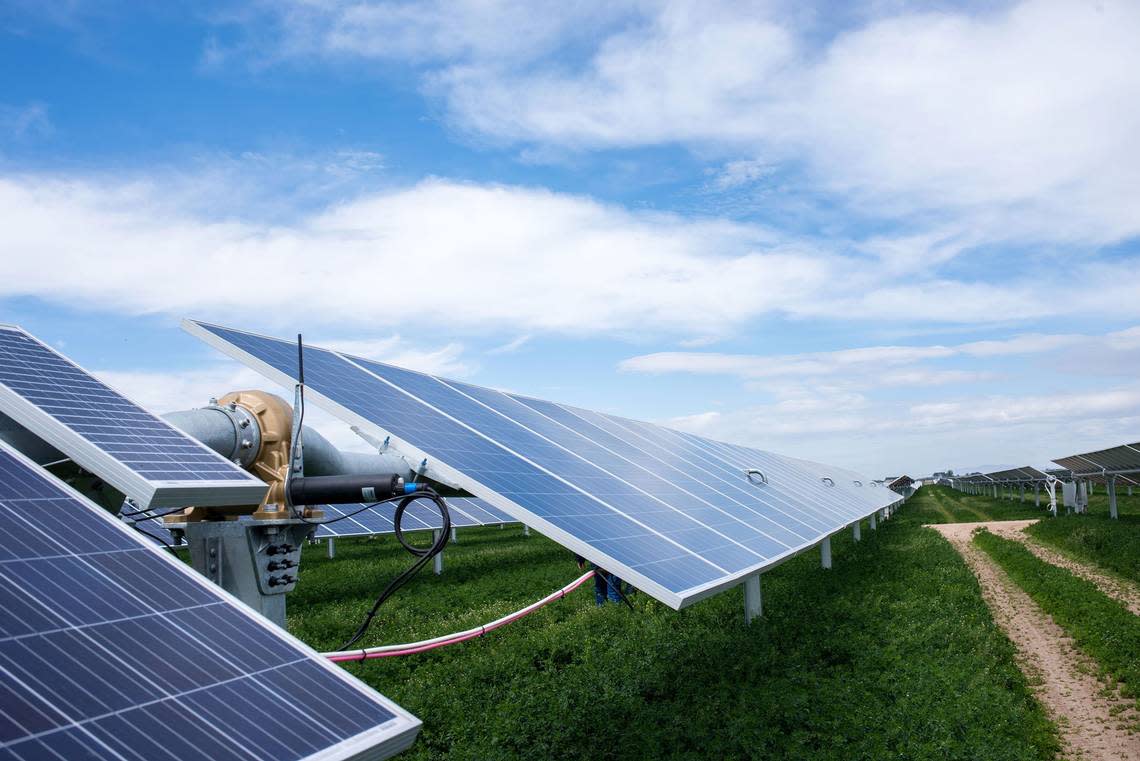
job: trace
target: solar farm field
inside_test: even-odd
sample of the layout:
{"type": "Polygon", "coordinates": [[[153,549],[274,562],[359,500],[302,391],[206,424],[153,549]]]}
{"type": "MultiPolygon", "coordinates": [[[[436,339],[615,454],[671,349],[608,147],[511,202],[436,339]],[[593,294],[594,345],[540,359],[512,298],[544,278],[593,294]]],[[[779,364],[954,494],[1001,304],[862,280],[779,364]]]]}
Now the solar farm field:
{"type": "MultiPolygon", "coordinates": [[[[1119,487],[1117,498],[1119,519],[1109,519],[1108,500],[1103,485],[1090,498],[1087,514],[1065,514],[1064,507],[1059,506],[1059,518],[1040,521],[1026,530],[1030,536],[1076,560],[1094,564],[1102,569],[1140,584],[1140,488],[1132,495],[1128,495],[1125,488],[1119,487]]],[[[933,504],[938,506],[925,522],[940,523],[948,514],[959,520],[1014,520],[1022,518],[1043,518],[1047,515],[1043,508],[1034,507],[1031,493],[1027,494],[1027,502],[998,500],[989,497],[965,494],[945,489],[938,489],[930,494],[933,504]],[[990,516],[985,518],[971,516],[975,514],[990,516]]],[[[1043,491],[1042,506],[1048,505],[1043,491]]],[[[917,514],[908,510],[908,516],[917,514]]]]}
{"type": "MultiPolygon", "coordinates": [[[[822,571],[817,550],[808,552],[763,575],[764,617],[745,627],[739,588],[676,612],[642,594],[632,597],[634,611],[613,604],[597,609],[589,585],[523,620],[480,639],[424,654],[345,665],[349,670],[424,720],[423,731],[406,758],[824,758],[1053,758],[1059,748],[1057,736],[1014,661],[1014,648],[994,625],[974,577],[951,545],[920,525],[947,508],[941,489],[924,488],[876,532],[863,522],[861,544],[847,530],[833,538],[834,568],[822,571]]],[[[383,608],[368,645],[413,641],[475,626],[534,601],[578,575],[572,555],[549,540],[513,527],[461,530],[458,544],[448,545],[443,576],[423,573],[383,608]]],[[[304,579],[289,599],[289,630],[317,649],[336,649],[351,632],[384,582],[406,566],[406,554],[388,538],[338,540],[336,558],[330,561],[319,546],[307,549],[304,579]]]]}

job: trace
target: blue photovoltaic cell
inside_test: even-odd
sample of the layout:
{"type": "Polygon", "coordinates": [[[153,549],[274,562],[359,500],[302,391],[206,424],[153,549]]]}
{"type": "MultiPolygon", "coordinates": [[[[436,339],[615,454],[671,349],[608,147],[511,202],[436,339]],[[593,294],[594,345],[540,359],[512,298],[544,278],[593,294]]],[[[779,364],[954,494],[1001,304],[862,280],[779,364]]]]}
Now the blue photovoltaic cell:
{"type": "MultiPolygon", "coordinates": [[[[339,516],[352,515],[344,519],[322,525],[316,530],[315,538],[345,536],[364,536],[394,533],[394,515],[397,503],[388,502],[366,508],[365,504],[319,505],[325,514],[325,520],[339,516]]],[[[445,499],[449,509],[452,526],[458,528],[510,523],[517,522],[482,499],[450,497],[445,499]]],[[[403,531],[432,530],[442,528],[442,521],[438,511],[429,500],[417,500],[409,505],[402,520],[403,531]]]]}
{"type": "MultiPolygon", "coordinates": [[[[825,484],[813,465],[750,448],[738,447],[652,425],[446,380],[368,360],[305,347],[306,384],[332,411],[404,442],[472,481],[464,486],[601,565],[618,572],[675,608],[802,550],[843,527],[895,502],[895,498],[853,485],[847,472],[833,469],[833,485],[825,484]],[[764,471],[768,485],[750,484],[743,474],[746,467],[764,471]]],[[[296,347],[292,343],[213,326],[191,323],[189,329],[282,383],[296,375],[296,347]]]]}
{"type": "Polygon", "coordinates": [[[0,615],[0,759],[87,758],[162,759],[300,759],[323,751],[333,758],[354,758],[367,748],[384,758],[411,743],[420,722],[216,589],[183,564],[158,551],[38,467],[0,446],[0,615]]]}
{"type": "MultiPolygon", "coordinates": [[[[124,397],[19,328],[0,326],[0,384],[24,403],[11,399],[5,412],[93,472],[134,498],[129,484],[116,483],[115,473],[102,472],[98,463],[85,461],[82,451],[70,451],[68,431],[145,482],[162,482],[167,489],[181,484],[200,489],[211,484],[215,493],[241,488],[233,503],[243,503],[254,492],[264,493],[264,483],[124,397]],[[63,428],[66,440],[60,440],[28,420],[27,404],[63,428]]],[[[135,500],[145,507],[148,493],[135,500]]]]}

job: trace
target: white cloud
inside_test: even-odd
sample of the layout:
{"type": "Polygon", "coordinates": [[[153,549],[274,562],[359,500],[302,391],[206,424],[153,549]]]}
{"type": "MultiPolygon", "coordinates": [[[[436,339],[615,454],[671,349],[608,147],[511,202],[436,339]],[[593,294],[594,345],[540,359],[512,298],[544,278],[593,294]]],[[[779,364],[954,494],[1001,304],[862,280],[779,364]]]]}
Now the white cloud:
{"type": "MultiPolygon", "coordinates": [[[[284,214],[272,208],[237,219],[225,209],[240,205],[241,191],[230,186],[231,166],[218,171],[172,179],[165,174],[124,180],[0,175],[0,247],[0,297],[31,296],[75,306],[131,313],[161,313],[247,323],[252,309],[266,329],[283,327],[290,318],[282,303],[303,305],[310,330],[332,326],[357,329],[442,328],[467,334],[512,333],[674,337],[702,341],[726,336],[764,315],[917,322],[982,323],[1074,314],[1140,316],[1134,260],[1082,265],[988,285],[911,275],[909,284],[898,285],[898,262],[877,263],[860,254],[839,255],[827,241],[790,241],[761,226],[651,212],[636,212],[583,197],[518,186],[476,185],[431,178],[410,187],[351,193],[335,204],[284,214]]],[[[712,355],[701,361],[748,365],[737,372],[763,374],[754,360],[712,355]]],[[[848,362],[899,361],[858,350],[839,356],[848,362]]],[[[798,364],[818,362],[818,358],[799,357],[798,364]]]]}
{"type": "Polygon", "coordinates": [[[425,66],[429,90],[443,98],[454,125],[486,137],[536,146],[591,149],[679,143],[730,157],[721,179],[729,186],[754,177],[761,167],[785,164],[803,167],[810,190],[842,197],[850,207],[880,217],[937,216],[943,223],[987,240],[1038,239],[1104,244],[1140,234],[1140,201],[1132,190],[1140,181],[1140,45],[1140,6],[1126,0],[1107,0],[1095,4],[1032,0],[1009,6],[927,13],[884,4],[873,12],[842,15],[835,29],[790,4],[674,1],[663,3],[569,3],[553,7],[514,2],[476,3],[294,2],[280,15],[284,54],[346,56],[410,60],[425,66]]]}
{"type": "MultiPolygon", "coordinates": [[[[240,221],[201,211],[178,190],[173,195],[158,181],[115,182],[22,177],[0,179],[0,218],[6,255],[0,258],[0,296],[35,296],[63,303],[137,313],[175,313],[223,319],[256,313],[288,319],[283,303],[303,306],[310,326],[444,326],[468,331],[519,330],[591,334],[642,331],[708,335],[729,331],[756,315],[775,310],[796,310],[811,300],[832,275],[836,262],[819,252],[782,247],[763,228],[657,214],[634,213],[585,198],[520,187],[478,186],[431,179],[408,188],[358,195],[340,204],[279,224],[240,221]]],[[[207,196],[212,183],[203,181],[198,187],[207,196]]]]}

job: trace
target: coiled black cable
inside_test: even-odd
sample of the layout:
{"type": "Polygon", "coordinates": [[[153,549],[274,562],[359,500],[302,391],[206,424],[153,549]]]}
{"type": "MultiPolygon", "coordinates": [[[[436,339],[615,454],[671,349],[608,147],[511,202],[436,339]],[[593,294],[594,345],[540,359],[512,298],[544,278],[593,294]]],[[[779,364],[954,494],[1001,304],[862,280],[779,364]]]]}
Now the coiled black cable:
{"type": "Polygon", "coordinates": [[[380,607],[398,590],[409,581],[430,561],[444,549],[450,539],[451,519],[445,500],[433,490],[427,489],[404,496],[398,504],[393,519],[396,538],[404,549],[417,558],[411,566],[391,581],[377,597],[371,609],[353,636],[338,649],[346,650],[361,639],[367,632],[380,607]],[[442,517],[442,527],[438,536],[431,546],[424,548],[414,546],[406,539],[401,525],[403,516],[408,506],[415,500],[420,498],[428,499],[434,502],[442,517]]]}

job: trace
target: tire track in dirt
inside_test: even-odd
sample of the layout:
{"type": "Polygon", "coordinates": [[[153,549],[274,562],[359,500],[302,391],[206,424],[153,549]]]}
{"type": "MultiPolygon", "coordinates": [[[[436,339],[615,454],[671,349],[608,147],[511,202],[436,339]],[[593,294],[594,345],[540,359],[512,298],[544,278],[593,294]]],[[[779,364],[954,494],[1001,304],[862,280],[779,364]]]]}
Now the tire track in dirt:
{"type": "Polygon", "coordinates": [[[1025,532],[1026,528],[1036,520],[999,522],[993,523],[989,530],[1000,536],[1021,542],[1038,558],[1050,564],[1064,568],[1095,585],[1106,595],[1122,603],[1135,615],[1140,616],[1140,590],[1124,580],[1113,577],[1088,564],[1071,559],[1050,548],[1039,543],[1025,532]]]}
{"type": "Polygon", "coordinates": [[[1094,677],[1087,658],[1075,648],[1070,638],[983,552],[970,542],[973,531],[982,526],[998,533],[1007,529],[994,527],[1004,523],[1028,524],[1028,521],[940,524],[929,526],[943,535],[960,553],[977,578],[994,620],[1016,647],[1018,661],[1039,700],[1057,723],[1065,748],[1065,757],[1093,760],[1140,759],[1140,734],[1129,729],[1140,721],[1133,701],[1106,696],[1103,684],[1094,677]]]}

